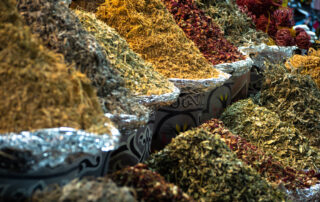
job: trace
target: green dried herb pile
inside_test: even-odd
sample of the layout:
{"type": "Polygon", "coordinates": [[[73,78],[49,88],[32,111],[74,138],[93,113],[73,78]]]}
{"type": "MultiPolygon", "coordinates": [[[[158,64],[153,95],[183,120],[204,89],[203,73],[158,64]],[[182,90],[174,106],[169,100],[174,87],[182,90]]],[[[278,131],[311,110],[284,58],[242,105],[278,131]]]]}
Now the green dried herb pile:
{"type": "Polygon", "coordinates": [[[260,100],[260,104],[277,113],[282,121],[292,122],[300,132],[309,139],[311,145],[320,147],[320,90],[310,76],[301,74],[297,72],[287,70],[283,64],[279,65],[272,64],[268,64],[264,74],[265,79],[262,86],[260,100]]]}
{"type": "Polygon", "coordinates": [[[98,91],[97,92],[104,106],[105,112],[116,114],[134,114],[143,117],[148,110],[144,107],[135,102],[128,90],[124,86],[123,80],[113,68],[110,68],[110,63],[106,60],[106,56],[101,47],[94,37],[87,33],[74,13],[63,3],[56,0],[19,0],[17,6],[27,25],[31,27],[32,32],[37,34],[43,41],[48,48],[64,55],[66,64],[75,63],[77,69],[86,74],[98,91]]]}
{"type": "Polygon", "coordinates": [[[213,20],[220,28],[223,33],[225,38],[232,43],[237,46],[243,46],[255,44],[268,43],[268,35],[265,33],[256,29],[252,19],[245,14],[240,11],[235,1],[236,0],[230,0],[230,2],[218,0],[195,0],[195,1],[199,8],[203,9],[204,12],[213,19],[213,20]]]}
{"type": "Polygon", "coordinates": [[[116,67],[120,74],[123,78],[125,82],[125,86],[137,95],[159,95],[172,92],[173,87],[173,83],[169,82],[166,78],[156,71],[150,63],[146,63],[142,58],[130,49],[127,43],[115,30],[96,18],[94,14],[88,13],[84,11],[79,10],[75,10],[75,12],[81,22],[88,32],[95,36],[97,40],[106,52],[107,59],[109,60],[112,66],[116,67]]]}
{"type": "Polygon", "coordinates": [[[276,185],[283,183],[286,188],[291,190],[295,190],[297,188],[308,188],[318,182],[315,171],[313,170],[306,171],[298,170],[282,165],[281,163],[275,160],[271,154],[267,155],[261,150],[257,147],[252,144],[245,139],[237,135],[232,134],[229,130],[225,128],[223,122],[216,119],[213,119],[201,125],[200,127],[208,130],[214,135],[220,135],[229,147],[237,156],[237,157],[260,173],[260,175],[276,185]]]}
{"type": "Polygon", "coordinates": [[[201,129],[194,129],[181,134],[175,138],[161,151],[152,155],[151,160],[148,161],[148,165],[162,175],[169,181],[181,187],[184,191],[192,196],[195,200],[202,201],[278,201],[283,200],[283,194],[279,191],[275,189],[264,180],[260,176],[257,172],[239,160],[232,152],[220,136],[211,134],[209,131],[201,129]]]}
{"type": "Polygon", "coordinates": [[[17,132],[28,130],[66,126],[98,133],[110,133],[110,129],[103,124],[107,122],[111,123],[103,114],[95,90],[91,85],[90,80],[83,74],[75,70],[73,66],[68,67],[64,64],[64,60],[63,56],[52,52],[40,44],[36,37],[32,35],[29,27],[23,25],[21,17],[15,7],[16,3],[12,0],[4,0],[0,2],[0,10],[1,14],[0,21],[0,90],[1,94],[0,105],[0,133],[17,132]]]}
{"type": "Polygon", "coordinates": [[[248,141],[262,150],[268,155],[273,155],[275,160],[281,162],[284,166],[288,166],[298,170],[309,169],[317,169],[320,165],[320,158],[317,151],[312,148],[307,138],[306,139],[292,123],[285,122],[281,121],[277,113],[271,111],[266,108],[253,103],[252,99],[247,99],[236,102],[226,109],[220,118],[229,129],[235,134],[237,134],[244,138],[248,141]]]}
{"type": "Polygon", "coordinates": [[[182,191],[180,188],[173,184],[166,182],[164,178],[159,174],[148,169],[147,165],[139,163],[135,166],[125,168],[110,175],[110,178],[120,186],[125,186],[130,187],[134,189],[137,195],[137,200],[140,201],[164,201],[162,202],[169,201],[195,201],[191,197],[184,193],[182,191]]]}
{"type": "Polygon", "coordinates": [[[173,17],[160,0],[106,0],[98,9],[96,13],[97,17],[105,22],[110,26],[116,29],[121,36],[125,38],[132,49],[148,62],[152,63],[155,69],[166,77],[169,78],[192,79],[197,79],[214,78],[218,77],[219,72],[210,65],[193,42],[187,38],[182,29],[176,23],[173,17]]]}
{"type": "Polygon", "coordinates": [[[108,178],[86,179],[79,180],[75,179],[66,185],[62,187],[58,186],[52,186],[48,188],[43,191],[37,191],[32,197],[32,201],[37,202],[44,202],[42,201],[51,202],[57,202],[55,201],[64,202],[68,201],[71,202],[101,202],[105,201],[120,202],[134,202],[136,201],[130,192],[131,190],[127,187],[118,187],[113,181],[108,178]]]}

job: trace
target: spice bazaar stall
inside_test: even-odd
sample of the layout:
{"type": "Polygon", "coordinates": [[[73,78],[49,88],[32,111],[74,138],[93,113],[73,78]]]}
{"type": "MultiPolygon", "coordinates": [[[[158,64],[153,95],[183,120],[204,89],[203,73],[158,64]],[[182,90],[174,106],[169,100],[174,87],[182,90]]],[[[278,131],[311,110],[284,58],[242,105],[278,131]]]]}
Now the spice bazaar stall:
{"type": "Polygon", "coordinates": [[[300,28],[293,29],[293,12],[280,0],[257,1],[237,0],[222,1],[214,0],[1,0],[0,5],[0,103],[0,201],[168,201],[320,201],[320,163],[319,138],[320,124],[319,53],[306,31],[300,28]],[[256,77],[254,70],[259,72],[259,88],[251,89],[256,77]]]}

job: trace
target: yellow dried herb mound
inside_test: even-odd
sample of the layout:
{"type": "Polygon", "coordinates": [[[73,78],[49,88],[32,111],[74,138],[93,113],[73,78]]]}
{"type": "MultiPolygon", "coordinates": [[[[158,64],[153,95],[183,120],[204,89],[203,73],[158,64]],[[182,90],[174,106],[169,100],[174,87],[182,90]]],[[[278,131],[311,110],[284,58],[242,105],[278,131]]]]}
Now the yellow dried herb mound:
{"type": "Polygon", "coordinates": [[[1,14],[0,21],[0,91],[1,95],[0,102],[0,134],[10,132],[18,132],[22,131],[65,126],[97,133],[110,133],[110,127],[103,125],[110,120],[104,117],[96,93],[89,79],[83,74],[75,70],[74,67],[67,68],[64,62],[63,56],[53,53],[40,44],[38,40],[32,35],[29,28],[24,26],[16,9],[14,0],[4,0],[0,2],[0,10],[1,14]]]}
{"type": "Polygon", "coordinates": [[[112,66],[116,67],[120,74],[124,79],[126,87],[130,89],[137,95],[159,95],[172,92],[172,90],[174,87],[173,83],[169,82],[168,79],[156,71],[150,63],[146,63],[142,58],[129,48],[127,43],[115,30],[96,18],[94,14],[79,10],[75,10],[75,12],[81,22],[88,32],[94,35],[102,47],[106,52],[107,59],[111,64],[112,66]]]}
{"type": "Polygon", "coordinates": [[[308,55],[303,56],[301,55],[295,55],[291,58],[288,61],[285,65],[287,69],[291,69],[292,67],[301,69],[301,71],[300,73],[304,75],[310,75],[312,78],[316,83],[319,88],[320,88],[320,51],[317,51],[311,48],[310,47],[308,55]]]}
{"type": "Polygon", "coordinates": [[[168,78],[193,79],[215,78],[220,74],[206,60],[192,41],[187,38],[183,31],[175,22],[172,16],[167,10],[160,0],[106,0],[98,9],[96,13],[97,17],[105,22],[110,26],[116,29],[127,41],[132,49],[141,55],[143,59],[153,64],[156,70],[168,78]]]}

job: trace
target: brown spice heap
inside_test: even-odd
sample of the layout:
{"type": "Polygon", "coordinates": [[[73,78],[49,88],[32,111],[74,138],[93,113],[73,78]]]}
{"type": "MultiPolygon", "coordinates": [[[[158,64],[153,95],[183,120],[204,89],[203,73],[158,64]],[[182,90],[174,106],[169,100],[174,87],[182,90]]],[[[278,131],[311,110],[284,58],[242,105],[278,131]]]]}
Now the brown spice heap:
{"type": "Polygon", "coordinates": [[[192,196],[195,200],[202,201],[282,201],[284,197],[283,193],[273,187],[266,181],[254,170],[239,160],[228,147],[220,136],[211,134],[209,131],[201,129],[194,129],[181,134],[172,140],[172,142],[166,146],[164,150],[152,155],[151,161],[149,159],[148,165],[164,176],[167,180],[180,186],[184,191],[192,196]]]}
{"type": "Polygon", "coordinates": [[[72,0],[71,5],[70,3],[70,8],[75,9],[80,9],[80,8],[86,11],[91,12],[96,12],[98,7],[100,7],[98,6],[104,2],[104,0],[72,0]]]}
{"type": "Polygon", "coordinates": [[[58,186],[50,186],[43,191],[37,191],[32,197],[32,201],[37,202],[44,202],[42,201],[51,202],[67,202],[65,201],[74,202],[88,202],[86,201],[95,202],[109,201],[114,202],[134,202],[136,201],[130,192],[130,189],[126,187],[118,187],[113,181],[108,178],[86,179],[79,180],[75,179],[66,185],[62,187],[58,186]]]}
{"type": "Polygon", "coordinates": [[[227,108],[220,118],[229,129],[234,133],[239,135],[247,140],[254,145],[260,148],[268,155],[273,155],[275,160],[281,162],[284,166],[288,166],[298,170],[309,169],[316,169],[320,167],[320,157],[317,150],[313,149],[310,145],[308,139],[301,134],[298,129],[296,129],[292,123],[281,121],[277,113],[271,111],[266,108],[253,103],[251,99],[247,99],[236,102],[227,108]]]}
{"type": "Polygon", "coordinates": [[[264,72],[265,81],[263,82],[260,99],[260,104],[277,113],[282,121],[291,122],[304,136],[308,138],[312,146],[320,147],[320,95],[320,90],[310,76],[301,74],[294,71],[289,72],[283,64],[278,65],[274,64],[267,64],[267,68],[264,72]]]}
{"type": "Polygon", "coordinates": [[[223,138],[230,149],[236,153],[237,157],[250,166],[259,172],[261,176],[265,177],[269,181],[275,183],[278,185],[282,182],[287,189],[295,190],[297,188],[307,188],[311,186],[316,184],[318,180],[315,176],[315,170],[304,171],[300,170],[299,171],[289,167],[286,167],[279,162],[275,161],[272,154],[267,155],[261,150],[257,147],[253,145],[245,139],[237,135],[232,134],[229,130],[225,128],[223,122],[216,119],[213,119],[201,125],[200,127],[208,130],[215,135],[219,135],[223,138]]]}
{"type": "Polygon", "coordinates": [[[183,193],[181,189],[173,184],[166,182],[162,176],[155,172],[147,169],[149,168],[145,165],[140,163],[133,167],[128,167],[114,173],[109,176],[119,186],[123,186],[132,187],[136,191],[137,195],[137,201],[162,201],[164,202],[169,201],[195,201],[191,197],[184,193],[183,193]]]}
{"type": "Polygon", "coordinates": [[[168,78],[193,79],[201,79],[218,77],[218,72],[206,60],[192,41],[188,39],[181,28],[176,24],[174,19],[160,0],[107,0],[98,8],[97,17],[104,21],[110,26],[116,29],[127,41],[132,49],[141,55],[143,59],[153,64],[156,70],[168,78]]]}
{"type": "Polygon", "coordinates": [[[123,78],[125,82],[125,86],[137,95],[159,95],[172,92],[172,90],[174,87],[173,83],[169,82],[166,78],[156,71],[150,63],[146,63],[142,58],[130,49],[127,43],[115,30],[96,18],[94,14],[88,13],[84,11],[79,10],[75,10],[75,12],[81,22],[88,32],[95,36],[97,40],[106,52],[107,59],[109,60],[112,66],[116,67],[120,74],[123,78]]]}
{"type": "Polygon", "coordinates": [[[320,51],[317,51],[310,47],[308,55],[303,56],[301,55],[295,55],[291,58],[289,59],[285,65],[288,69],[297,68],[298,68],[302,71],[300,73],[304,75],[310,75],[312,78],[316,83],[319,89],[320,87],[320,51]]]}
{"type": "Polygon", "coordinates": [[[256,30],[255,26],[251,18],[245,14],[240,11],[235,1],[236,0],[230,0],[229,2],[225,1],[217,0],[195,0],[195,1],[199,8],[203,9],[204,12],[212,18],[214,22],[218,24],[220,28],[223,32],[226,39],[232,43],[237,46],[243,46],[255,44],[256,45],[263,43],[268,43],[268,35],[262,31],[256,30]]]}
{"type": "Polygon", "coordinates": [[[19,0],[17,6],[19,11],[22,15],[27,25],[31,27],[32,32],[38,34],[48,48],[64,55],[65,62],[69,64],[75,63],[77,69],[86,74],[93,84],[98,89],[97,93],[104,105],[105,112],[116,114],[134,114],[140,116],[144,116],[148,110],[144,107],[136,102],[134,100],[129,92],[124,86],[123,80],[113,68],[110,68],[110,63],[106,60],[106,56],[101,47],[94,37],[86,32],[74,13],[61,2],[54,0],[19,0]]]}
{"type": "Polygon", "coordinates": [[[0,2],[0,10],[1,14],[0,23],[0,90],[1,94],[0,105],[0,133],[13,132],[19,132],[25,130],[31,130],[64,126],[87,130],[100,133],[109,133],[109,127],[105,127],[104,122],[111,122],[104,117],[101,107],[96,96],[96,92],[92,86],[89,79],[83,74],[75,70],[73,66],[67,67],[63,62],[63,56],[54,53],[42,46],[36,38],[31,33],[29,27],[24,26],[20,17],[15,7],[15,1],[5,0],[0,2]]]}

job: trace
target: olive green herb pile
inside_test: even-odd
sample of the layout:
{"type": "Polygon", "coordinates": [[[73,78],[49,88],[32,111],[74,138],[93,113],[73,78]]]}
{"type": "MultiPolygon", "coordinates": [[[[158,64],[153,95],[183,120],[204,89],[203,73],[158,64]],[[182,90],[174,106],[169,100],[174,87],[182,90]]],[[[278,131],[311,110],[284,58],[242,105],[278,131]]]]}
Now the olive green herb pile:
{"type": "Polygon", "coordinates": [[[279,201],[283,200],[284,195],[270,185],[255,171],[239,160],[236,156],[229,148],[219,135],[214,135],[203,129],[194,129],[183,133],[175,138],[161,151],[152,155],[151,159],[147,163],[150,167],[161,174],[169,181],[177,185],[188,194],[190,194],[195,200],[202,201],[246,201],[250,200],[255,201],[279,201]]]}

